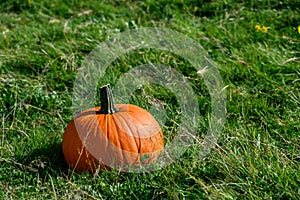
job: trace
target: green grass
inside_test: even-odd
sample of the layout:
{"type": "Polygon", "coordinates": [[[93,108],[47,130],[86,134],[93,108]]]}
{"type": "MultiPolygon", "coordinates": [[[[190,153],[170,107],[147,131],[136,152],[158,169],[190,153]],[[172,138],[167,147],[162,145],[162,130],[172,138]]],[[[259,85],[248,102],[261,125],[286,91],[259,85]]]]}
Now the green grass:
{"type": "MultiPolygon", "coordinates": [[[[0,2],[0,109],[1,113],[0,152],[0,199],[162,199],[299,199],[300,193],[300,45],[300,35],[297,31],[300,21],[300,4],[297,0],[279,1],[274,0],[246,1],[194,1],[168,0],[160,1],[148,0],[143,2],[131,1],[74,1],[10,0],[0,2]],[[104,171],[96,176],[88,173],[78,174],[71,171],[64,162],[61,147],[63,132],[72,117],[72,90],[76,73],[85,57],[100,43],[120,32],[136,28],[149,26],[172,28],[194,39],[206,49],[217,66],[227,87],[227,115],[224,129],[216,147],[201,161],[197,156],[197,149],[190,148],[181,159],[163,169],[150,173],[136,174],[113,171],[104,171]],[[268,27],[267,34],[254,29],[257,24],[268,27]]],[[[199,98],[199,108],[205,117],[209,114],[209,96],[201,78],[187,61],[167,52],[141,50],[141,52],[133,52],[118,59],[108,69],[105,78],[100,79],[99,84],[110,83],[114,85],[120,76],[135,66],[152,62],[164,64],[172,67],[186,76],[199,98]]],[[[172,124],[178,115],[177,103],[173,93],[156,85],[147,85],[133,95],[132,102],[146,108],[149,107],[148,95],[166,103],[168,123],[163,127],[167,138],[171,138],[173,133],[172,124]]],[[[207,120],[204,120],[202,129],[206,130],[207,120]]]]}

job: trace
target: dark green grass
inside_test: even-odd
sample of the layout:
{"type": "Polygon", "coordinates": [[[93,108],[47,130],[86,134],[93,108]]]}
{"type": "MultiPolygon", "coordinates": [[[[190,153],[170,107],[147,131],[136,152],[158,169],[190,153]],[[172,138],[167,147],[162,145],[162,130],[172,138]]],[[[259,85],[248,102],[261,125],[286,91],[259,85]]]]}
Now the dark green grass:
{"type": "MultiPolygon", "coordinates": [[[[1,114],[0,151],[0,199],[185,199],[299,199],[300,193],[300,63],[300,35],[297,31],[300,21],[300,4],[297,0],[283,1],[158,1],[150,0],[142,2],[128,1],[66,1],[58,0],[50,1],[34,0],[30,1],[13,0],[0,2],[0,110],[1,114]],[[197,41],[206,49],[218,68],[227,87],[227,113],[225,127],[218,144],[204,160],[198,160],[198,146],[189,149],[180,160],[159,171],[140,174],[123,173],[112,170],[93,175],[88,173],[78,174],[69,169],[63,159],[61,144],[64,129],[72,118],[72,90],[75,76],[85,57],[100,43],[123,31],[147,26],[167,27],[183,33],[197,41]],[[254,29],[257,24],[268,27],[267,34],[254,29]]],[[[202,79],[187,61],[175,55],[165,52],[144,50],[140,52],[132,52],[116,60],[107,70],[105,78],[99,80],[99,86],[108,83],[114,85],[120,76],[136,66],[150,62],[164,64],[172,67],[186,76],[198,96],[200,112],[206,117],[209,113],[210,99],[202,79]]],[[[173,137],[172,122],[178,120],[180,110],[173,92],[156,85],[145,85],[141,90],[137,90],[132,98],[133,103],[149,109],[153,98],[166,103],[168,122],[164,128],[167,142],[173,137]]],[[[204,119],[199,131],[206,131],[208,121],[204,119]]]]}

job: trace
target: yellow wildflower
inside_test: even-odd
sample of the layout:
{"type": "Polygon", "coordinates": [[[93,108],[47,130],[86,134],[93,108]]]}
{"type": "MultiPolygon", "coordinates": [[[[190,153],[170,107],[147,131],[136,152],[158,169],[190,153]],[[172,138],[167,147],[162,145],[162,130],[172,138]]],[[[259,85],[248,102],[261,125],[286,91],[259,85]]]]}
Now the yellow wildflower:
{"type": "Polygon", "coordinates": [[[263,33],[267,33],[268,29],[267,27],[263,26],[261,29],[261,30],[263,33]]]}
{"type": "Polygon", "coordinates": [[[257,24],[256,26],[255,24],[255,30],[258,31],[261,29],[261,26],[257,24]]]}
{"type": "Polygon", "coordinates": [[[298,27],[298,32],[300,35],[300,24],[298,27]]]}

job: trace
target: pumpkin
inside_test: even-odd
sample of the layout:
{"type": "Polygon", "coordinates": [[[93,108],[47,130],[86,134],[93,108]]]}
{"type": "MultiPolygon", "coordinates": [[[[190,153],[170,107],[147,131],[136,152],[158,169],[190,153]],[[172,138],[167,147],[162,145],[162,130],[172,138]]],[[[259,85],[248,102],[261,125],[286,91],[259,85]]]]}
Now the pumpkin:
{"type": "Polygon", "coordinates": [[[131,167],[139,167],[153,162],[164,148],[163,135],[162,131],[158,123],[152,115],[147,111],[135,105],[129,104],[114,104],[112,92],[109,85],[100,88],[100,107],[91,108],[84,111],[79,114],[70,122],[65,130],[63,137],[62,146],[64,157],[69,167],[79,172],[84,171],[94,171],[100,167],[100,170],[104,168],[108,169],[112,167],[125,170],[131,167]]]}

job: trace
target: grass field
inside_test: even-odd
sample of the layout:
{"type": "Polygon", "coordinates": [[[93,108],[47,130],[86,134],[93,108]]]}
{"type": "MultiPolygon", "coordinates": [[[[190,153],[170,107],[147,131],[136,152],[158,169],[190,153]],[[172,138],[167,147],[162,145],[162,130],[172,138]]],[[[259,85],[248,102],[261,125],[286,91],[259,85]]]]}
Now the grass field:
{"type": "MultiPolygon", "coordinates": [[[[202,1],[191,0],[133,1],[107,1],[19,0],[8,0],[0,2],[0,130],[0,199],[256,199],[300,199],[300,29],[300,2],[296,0],[279,1],[275,0],[243,1],[220,0],[202,1]],[[136,174],[120,172],[113,170],[94,175],[89,173],[78,174],[68,168],[64,161],[61,145],[64,130],[73,116],[72,109],[72,91],[76,73],[85,57],[100,43],[120,32],[141,27],[163,27],[172,29],[184,34],[201,44],[216,64],[226,86],[227,102],[226,122],[217,146],[201,161],[197,156],[199,150],[189,149],[181,159],[163,169],[149,173],[136,174]]],[[[199,98],[199,108],[207,117],[209,109],[209,96],[201,78],[190,64],[174,55],[162,51],[133,52],[120,58],[112,64],[100,84],[115,84],[119,76],[135,66],[151,62],[158,62],[172,67],[186,76],[199,98]]],[[[169,92],[160,87],[148,85],[136,93],[131,102],[147,108],[147,96],[154,96],[167,104],[170,109],[167,117],[170,122],[176,117],[176,98],[169,92]]],[[[170,123],[164,127],[166,138],[171,137],[170,123]]]]}

